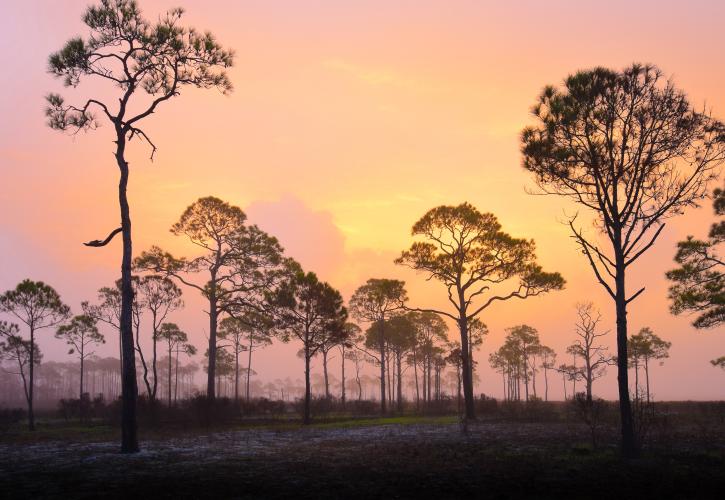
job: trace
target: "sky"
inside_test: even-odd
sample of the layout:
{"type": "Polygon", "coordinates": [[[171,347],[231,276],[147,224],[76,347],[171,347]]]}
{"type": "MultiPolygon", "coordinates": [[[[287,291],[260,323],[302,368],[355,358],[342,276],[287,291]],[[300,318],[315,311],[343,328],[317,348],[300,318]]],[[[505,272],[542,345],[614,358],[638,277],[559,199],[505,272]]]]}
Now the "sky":
{"type": "MultiPolygon", "coordinates": [[[[476,391],[500,397],[500,378],[487,365],[488,354],[500,347],[507,327],[525,323],[538,328],[542,342],[556,349],[564,363],[564,349],[574,340],[575,303],[590,300],[602,311],[605,328],[614,330],[614,305],[597,284],[584,256],[579,253],[562,221],[576,209],[559,198],[528,195],[533,180],[521,167],[519,132],[532,121],[530,109],[545,84],[560,84],[568,74],[597,65],[621,69],[633,62],[656,63],[693,101],[725,120],[724,3],[717,1],[586,2],[578,1],[299,1],[145,0],[139,2],[149,19],[179,4],[185,8],[184,24],[212,31],[223,45],[236,51],[235,67],[228,72],[235,88],[228,97],[211,90],[187,89],[143,123],[159,150],[151,163],[146,145],[136,141],[130,149],[131,178],[129,187],[135,254],[155,243],[180,255],[193,255],[194,248],[168,231],[185,207],[201,196],[214,195],[243,208],[252,222],[279,238],[287,253],[339,289],[346,298],[369,277],[405,279],[413,307],[445,307],[445,288],[391,262],[411,244],[410,227],[431,207],[468,201],[484,212],[493,212],[510,235],[535,239],[539,260],[546,270],[560,271],[567,281],[566,290],[531,299],[494,305],[481,316],[491,331],[477,357],[481,371],[476,391]]],[[[45,127],[44,94],[60,92],[75,103],[90,95],[112,98],[114,90],[89,82],[69,90],[47,73],[47,56],[72,36],[88,34],[80,19],[89,0],[3,2],[0,19],[0,117],[0,290],[7,290],[26,277],[52,284],[74,310],[119,276],[120,238],[104,249],[85,248],[80,242],[103,237],[118,224],[117,175],[110,127],[70,137],[45,127]]],[[[676,242],[691,234],[704,236],[713,218],[710,204],[669,222],[656,246],[638,263],[628,279],[633,291],[644,284],[647,291],[630,306],[630,333],[646,326],[673,344],[668,361],[652,369],[652,390],[657,399],[722,399],[725,395],[725,377],[707,362],[725,353],[725,331],[694,331],[690,317],[673,317],[668,310],[666,271],[672,268],[676,242]]],[[[255,368],[263,380],[302,376],[303,364],[295,355],[299,345],[277,345],[256,354],[255,368]]],[[[184,309],[172,317],[201,346],[208,328],[200,296],[187,288],[184,309]]],[[[66,348],[47,331],[39,340],[46,359],[67,360],[66,348]]],[[[615,369],[595,385],[596,395],[616,398],[615,369]]],[[[115,355],[117,343],[110,341],[97,354],[115,355]]],[[[614,334],[605,341],[614,352],[614,334]]]]}

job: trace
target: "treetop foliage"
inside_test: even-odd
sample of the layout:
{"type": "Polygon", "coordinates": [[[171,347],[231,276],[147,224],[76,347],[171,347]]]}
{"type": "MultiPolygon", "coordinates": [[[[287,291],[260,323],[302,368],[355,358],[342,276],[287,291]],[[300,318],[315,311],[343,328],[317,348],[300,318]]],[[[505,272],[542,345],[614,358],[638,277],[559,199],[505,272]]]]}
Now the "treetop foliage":
{"type": "Polygon", "coordinates": [[[153,23],[144,18],[135,0],[101,0],[100,5],[90,6],[83,17],[83,21],[91,32],[87,38],[79,37],[71,38],[59,51],[49,55],[48,66],[50,74],[62,79],[66,86],[76,87],[84,77],[96,77],[111,83],[124,92],[116,108],[97,99],[88,99],[83,106],[66,105],[63,97],[52,93],[47,96],[47,110],[48,124],[52,129],[76,131],[96,128],[99,124],[94,111],[100,111],[116,128],[121,137],[138,135],[147,141],[155,151],[155,147],[143,130],[138,127],[138,122],[153,113],[161,103],[179,94],[182,86],[210,89],[215,88],[225,94],[232,92],[232,86],[225,70],[233,65],[234,53],[221,46],[210,32],[202,32],[179,25],[184,9],[172,9],[153,23]],[[130,98],[139,88],[152,98],[146,107],[130,113],[130,98]]]}
{"type": "Polygon", "coordinates": [[[468,202],[457,206],[439,206],[428,211],[413,227],[412,236],[422,236],[424,240],[415,242],[394,262],[428,273],[430,279],[435,279],[447,285],[450,300],[456,308],[465,310],[472,305],[475,298],[490,290],[494,286],[513,278],[519,278],[519,288],[505,296],[493,295],[472,314],[467,315],[470,320],[494,301],[516,297],[521,298],[563,288],[565,282],[559,273],[545,273],[536,261],[534,240],[515,238],[501,230],[501,225],[493,214],[480,212],[468,202]],[[464,298],[461,304],[459,294],[464,298]]]}
{"type": "Polygon", "coordinates": [[[0,296],[0,311],[8,313],[16,317],[33,330],[40,328],[55,326],[70,317],[70,308],[62,302],[60,296],[55,289],[41,281],[33,281],[26,279],[17,285],[15,289],[9,290],[0,296]]]}

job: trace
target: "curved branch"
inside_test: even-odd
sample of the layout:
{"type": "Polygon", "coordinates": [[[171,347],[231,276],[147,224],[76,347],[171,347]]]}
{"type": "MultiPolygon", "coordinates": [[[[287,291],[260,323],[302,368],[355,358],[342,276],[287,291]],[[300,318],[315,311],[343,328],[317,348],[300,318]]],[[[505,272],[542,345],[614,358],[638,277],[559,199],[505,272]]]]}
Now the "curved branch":
{"type": "Polygon", "coordinates": [[[116,234],[120,233],[122,231],[122,227],[118,227],[109,234],[105,240],[95,240],[84,243],[82,243],[86,246],[93,247],[102,247],[106,245],[114,238],[116,234]]]}

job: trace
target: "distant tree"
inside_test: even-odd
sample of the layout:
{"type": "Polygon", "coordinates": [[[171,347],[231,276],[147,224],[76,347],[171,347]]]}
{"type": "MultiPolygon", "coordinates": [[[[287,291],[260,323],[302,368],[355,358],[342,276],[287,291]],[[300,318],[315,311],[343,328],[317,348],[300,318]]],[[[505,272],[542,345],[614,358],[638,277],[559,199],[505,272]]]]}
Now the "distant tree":
{"type": "Polygon", "coordinates": [[[669,350],[671,343],[663,340],[655,334],[647,326],[640,330],[638,334],[631,336],[629,340],[628,350],[630,358],[630,363],[635,367],[635,393],[639,398],[639,382],[638,369],[641,364],[645,370],[646,384],[646,399],[649,404],[650,400],[650,388],[649,365],[649,360],[657,360],[662,364],[664,359],[669,358],[669,350]]]}
{"type": "Polygon", "coordinates": [[[199,291],[208,302],[209,328],[209,341],[208,350],[212,353],[207,380],[207,398],[215,398],[215,353],[217,346],[217,332],[219,321],[224,313],[233,314],[240,309],[260,310],[263,294],[272,284],[282,260],[282,250],[277,240],[253,225],[245,225],[246,214],[239,208],[214,197],[206,197],[199,199],[185,210],[178,221],[170,228],[173,234],[186,236],[191,243],[201,248],[204,254],[193,259],[177,258],[155,246],[141,254],[133,263],[136,268],[164,274],[173,277],[183,284],[199,291]],[[206,281],[194,282],[189,280],[188,273],[203,273],[209,277],[206,281]]]}
{"type": "Polygon", "coordinates": [[[725,205],[725,186],[715,189],[713,194],[715,214],[722,219],[712,225],[707,241],[697,240],[690,236],[684,241],[679,242],[675,260],[681,267],[667,272],[667,278],[673,282],[668,295],[672,301],[671,310],[675,315],[685,312],[694,312],[699,314],[692,324],[698,329],[713,328],[725,323],[725,259],[717,254],[717,248],[725,242],[725,205]]]}
{"type": "Polygon", "coordinates": [[[91,304],[87,301],[82,302],[81,306],[84,314],[98,321],[105,323],[110,326],[119,333],[119,361],[121,364],[119,373],[123,372],[123,362],[122,364],[123,351],[120,333],[121,297],[121,291],[119,287],[103,287],[98,290],[97,297],[99,302],[96,304],[91,304]]]}
{"type": "Polygon", "coordinates": [[[181,373],[183,383],[183,378],[185,374],[194,374],[192,373],[198,370],[198,366],[192,362],[190,365],[180,367],[179,362],[179,357],[182,353],[189,357],[197,355],[197,348],[190,343],[177,343],[172,348],[172,352],[174,356],[174,404],[176,404],[179,390],[179,374],[181,373]]]}
{"type": "Polygon", "coordinates": [[[472,385],[475,381],[475,372],[477,363],[474,358],[474,354],[483,344],[485,338],[489,332],[487,325],[480,320],[480,318],[474,318],[470,323],[468,328],[469,338],[469,351],[468,355],[470,362],[471,377],[472,385]]]}
{"type": "Polygon", "coordinates": [[[156,335],[159,340],[166,342],[168,359],[167,372],[167,381],[168,389],[167,393],[168,399],[168,406],[171,407],[172,403],[172,364],[173,354],[177,352],[177,365],[178,363],[178,353],[180,350],[190,355],[195,354],[196,348],[192,345],[188,343],[188,337],[186,333],[181,330],[175,323],[162,323],[158,328],[156,335]]]}
{"type": "Polygon", "coordinates": [[[455,368],[456,380],[456,387],[457,401],[459,412],[461,408],[462,392],[462,375],[461,371],[462,365],[462,356],[460,344],[456,340],[447,344],[448,351],[445,360],[447,364],[451,365],[455,368]]]}
{"type": "MultiPolygon", "coordinates": [[[[223,349],[216,349],[216,358],[215,363],[216,367],[215,376],[215,393],[220,397],[226,397],[226,386],[227,388],[226,380],[234,374],[234,355],[223,349]],[[225,383],[222,385],[223,380],[225,383]]],[[[209,369],[209,352],[208,348],[204,355],[206,359],[206,367],[207,374],[209,369]]]]}
{"type": "Polygon", "coordinates": [[[12,365],[17,365],[18,371],[13,373],[19,375],[22,381],[25,399],[30,409],[32,406],[32,401],[31,386],[28,379],[28,370],[31,363],[39,367],[42,357],[42,355],[37,345],[23,339],[19,332],[19,327],[17,324],[0,321],[0,361],[4,360],[9,361],[12,365]]]}
{"type": "Polygon", "coordinates": [[[397,394],[395,398],[397,405],[397,411],[402,413],[403,407],[403,388],[402,384],[403,370],[403,361],[408,352],[412,350],[415,344],[416,338],[416,326],[409,313],[404,315],[396,315],[385,321],[385,334],[381,337],[377,331],[381,326],[381,322],[374,323],[371,327],[370,345],[377,345],[380,338],[384,338],[386,343],[386,352],[391,353],[392,365],[392,371],[395,377],[397,394]]]}
{"type": "Polygon", "coordinates": [[[268,293],[268,299],[274,314],[276,330],[285,343],[294,337],[302,342],[302,352],[305,363],[305,389],[303,423],[308,425],[311,421],[310,408],[311,395],[310,380],[310,363],[312,358],[323,346],[336,336],[343,337],[346,333],[344,326],[347,316],[347,311],[343,305],[343,299],[339,292],[325,282],[320,282],[315,273],[309,272],[305,273],[299,265],[291,262],[289,266],[288,275],[272,293],[268,293]]]}
{"type": "Polygon", "coordinates": [[[537,352],[541,345],[538,331],[534,328],[527,325],[520,325],[505,329],[508,332],[507,339],[509,346],[515,346],[515,349],[509,349],[509,356],[516,354],[512,361],[519,367],[524,379],[525,393],[525,400],[529,402],[529,384],[532,364],[530,360],[537,352]]]}
{"type": "Polygon", "coordinates": [[[564,280],[558,273],[545,273],[535,262],[535,246],[532,240],[517,239],[501,231],[501,226],[493,214],[480,212],[470,204],[464,203],[458,206],[439,206],[427,212],[412,228],[412,236],[421,236],[424,240],[416,242],[394,262],[428,273],[428,278],[442,282],[446,287],[449,301],[453,306],[454,312],[429,309],[415,309],[444,315],[455,321],[459,327],[462,352],[462,372],[466,419],[474,419],[475,415],[469,333],[470,323],[484,310],[495,302],[516,298],[523,299],[563,288],[564,280]],[[492,292],[492,286],[501,286],[511,280],[518,281],[512,291],[501,293],[492,292]],[[474,301],[488,291],[489,297],[481,303],[474,305],[474,301]]]}
{"type": "Polygon", "coordinates": [[[522,136],[523,167],[535,174],[537,184],[544,193],[564,196],[589,210],[599,233],[605,235],[611,248],[609,252],[594,238],[586,236],[576,224],[576,214],[569,219],[572,234],[593,270],[596,278],[615,302],[617,325],[618,382],[623,453],[627,456],[637,455],[627,376],[627,307],[645,288],[629,295],[625,286],[626,271],[654,244],[664,227],[665,220],[696,204],[706,193],[708,184],[725,158],[725,126],[707,114],[694,110],[684,93],[670,81],[663,82],[661,70],[653,66],[636,64],[620,72],[603,68],[581,71],[565,80],[563,89],[546,86],[533,110],[538,125],[524,129],[522,136]]]}
{"type": "Polygon", "coordinates": [[[86,315],[79,315],[73,317],[69,323],[59,327],[56,333],[56,337],[65,341],[70,347],[68,354],[76,353],[80,361],[80,384],[79,399],[83,399],[84,389],[84,364],[87,358],[93,355],[93,351],[87,351],[89,346],[105,343],[105,338],[98,330],[95,319],[86,315]]]}
{"type": "Polygon", "coordinates": [[[567,348],[567,353],[571,354],[576,358],[581,358],[584,364],[579,370],[581,379],[585,380],[586,388],[586,400],[592,403],[592,389],[594,381],[605,374],[607,366],[617,361],[608,353],[608,348],[600,344],[598,339],[605,337],[610,331],[597,331],[601,320],[601,313],[595,309],[593,303],[578,303],[576,307],[578,319],[575,325],[575,333],[578,338],[567,348]]]}
{"type": "Polygon", "coordinates": [[[245,400],[249,401],[249,383],[251,375],[252,355],[253,351],[268,346],[272,343],[270,332],[272,326],[271,319],[254,311],[250,311],[244,315],[224,318],[220,323],[219,338],[229,342],[223,347],[229,347],[235,358],[235,401],[239,401],[239,355],[246,350],[248,357],[245,400]]]}
{"type": "Polygon", "coordinates": [[[136,287],[137,293],[135,299],[136,303],[141,303],[149,312],[151,316],[153,386],[149,386],[147,366],[141,352],[140,344],[137,346],[140,354],[144,370],[144,377],[149,393],[149,397],[152,401],[156,400],[158,385],[157,360],[157,341],[159,337],[159,329],[170,313],[183,307],[182,291],[175,283],[168,278],[157,275],[148,275],[140,278],[136,287]]]}
{"type": "Polygon", "coordinates": [[[540,365],[544,372],[545,384],[545,401],[548,401],[548,370],[555,370],[556,352],[550,347],[543,345],[541,345],[539,349],[540,365]]]}
{"type": "MultiPolygon", "coordinates": [[[[7,291],[0,296],[0,311],[15,317],[28,328],[30,343],[26,351],[28,356],[27,366],[28,370],[28,422],[30,431],[35,430],[35,423],[33,407],[34,393],[34,367],[39,364],[35,359],[36,350],[35,335],[38,330],[57,326],[70,317],[70,308],[62,302],[59,294],[50,286],[40,281],[33,281],[26,279],[21,282],[13,289],[7,291]]],[[[21,345],[13,340],[15,350],[21,349],[21,345]]]]}
{"type": "Polygon", "coordinates": [[[416,407],[419,408],[420,394],[420,389],[418,381],[418,364],[421,368],[423,385],[422,390],[424,401],[430,401],[430,388],[432,357],[439,344],[445,344],[448,340],[448,327],[445,322],[439,315],[432,312],[408,312],[407,314],[415,328],[415,338],[408,357],[409,364],[413,365],[414,371],[416,394],[416,407]]]}
{"type": "Polygon", "coordinates": [[[99,125],[98,117],[109,122],[114,129],[115,157],[120,172],[119,195],[121,225],[102,240],[89,241],[88,246],[100,247],[109,243],[116,234],[122,233],[123,241],[120,332],[124,354],[123,358],[122,451],[130,453],[138,451],[135,411],[137,390],[133,341],[132,314],[133,291],[131,282],[132,248],[130,211],[126,193],[129,175],[129,164],[126,158],[126,146],[134,137],[145,140],[151,146],[151,160],[157,148],[140,125],[143,120],[158,111],[160,105],[180,94],[182,87],[215,88],[226,94],[233,89],[224,69],[232,66],[233,54],[220,46],[211,33],[180,27],[181,9],[170,10],[154,24],[144,19],[135,0],[101,0],[100,5],[88,7],[82,21],[92,30],[87,40],[79,37],[69,40],[62,49],[49,57],[49,71],[55,76],[61,78],[66,86],[76,87],[85,76],[105,82],[117,89],[117,108],[115,97],[106,102],[98,98],[91,98],[81,105],[67,105],[59,94],[48,94],[46,115],[51,128],[72,133],[94,129],[99,125]]]}
{"type": "MultiPolygon", "coordinates": [[[[354,344],[361,334],[361,329],[357,324],[350,322],[346,322],[343,328],[345,329],[345,340],[337,343],[336,345],[340,352],[341,360],[341,401],[344,407],[346,400],[346,380],[345,363],[346,359],[349,359],[348,353],[354,348],[354,344]]],[[[359,377],[359,372],[357,376],[359,377]]]]}
{"type": "Polygon", "coordinates": [[[372,324],[379,323],[380,327],[378,333],[379,339],[376,346],[379,351],[380,381],[381,414],[386,414],[386,354],[385,321],[394,315],[399,313],[407,300],[407,293],[405,289],[405,282],[391,279],[369,279],[366,283],[358,288],[353,294],[350,300],[351,315],[358,320],[372,324]]]}

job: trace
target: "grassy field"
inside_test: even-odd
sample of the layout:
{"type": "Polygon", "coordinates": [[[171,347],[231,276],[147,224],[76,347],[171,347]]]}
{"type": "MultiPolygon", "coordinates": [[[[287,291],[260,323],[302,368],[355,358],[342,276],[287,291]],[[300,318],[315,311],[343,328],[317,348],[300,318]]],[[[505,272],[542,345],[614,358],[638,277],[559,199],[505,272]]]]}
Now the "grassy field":
{"type": "Polygon", "coordinates": [[[322,422],[304,428],[294,421],[259,422],[213,428],[169,429],[143,432],[142,452],[135,455],[118,455],[117,431],[107,426],[85,427],[45,423],[34,435],[18,429],[0,438],[0,496],[4,498],[82,498],[107,497],[210,498],[459,498],[463,497],[512,498],[525,496],[539,498],[719,498],[725,489],[725,441],[720,427],[704,436],[696,428],[673,430],[668,439],[650,445],[638,460],[624,461],[618,457],[616,429],[602,429],[599,447],[592,449],[585,426],[570,422],[528,422],[480,421],[463,430],[456,417],[405,417],[347,419],[322,422]]]}

